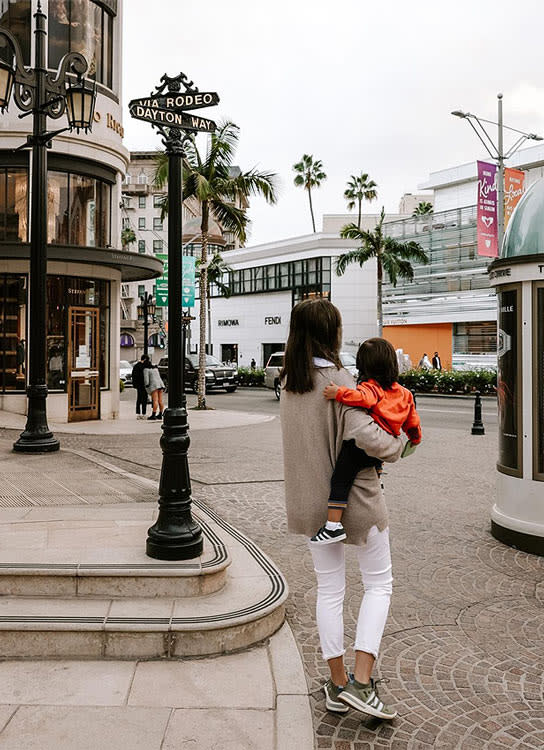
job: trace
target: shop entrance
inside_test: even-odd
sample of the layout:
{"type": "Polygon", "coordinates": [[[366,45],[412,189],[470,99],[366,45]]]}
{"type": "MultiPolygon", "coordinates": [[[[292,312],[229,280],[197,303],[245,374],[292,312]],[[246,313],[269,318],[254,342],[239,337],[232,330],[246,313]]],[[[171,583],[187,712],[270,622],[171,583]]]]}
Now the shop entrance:
{"type": "Polygon", "coordinates": [[[100,385],[98,362],[99,350],[98,334],[99,326],[99,312],[97,308],[91,307],[70,307],[68,313],[68,422],[99,419],[99,407],[100,385]]]}
{"type": "Polygon", "coordinates": [[[262,366],[266,367],[268,360],[273,353],[283,352],[285,349],[285,343],[262,343],[263,351],[263,359],[262,366]]]}
{"type": "Polygon", "coordinates": [[[238,344],[221,344],[221,361],[225,363],[232,364],[238,364],[238,344]]]}

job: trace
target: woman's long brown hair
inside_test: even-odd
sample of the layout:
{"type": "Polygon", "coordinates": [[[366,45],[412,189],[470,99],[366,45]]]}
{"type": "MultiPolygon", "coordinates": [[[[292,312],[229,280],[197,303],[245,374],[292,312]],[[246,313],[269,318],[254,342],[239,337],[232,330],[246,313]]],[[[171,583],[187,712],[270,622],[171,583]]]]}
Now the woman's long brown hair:
{"type": "Polygon", "coordinates": [[[339,310],[328,300],[321,298],[316,298],[301,301],[291,311],[289,336],[286,346],[284,364],[280,377],[285,380],[284,390],[300,394],[313,391],[313,357],[319,357],[333,362],[339,370],[342,366],[339,356],[341,337],[341,316],[339,310]]]}

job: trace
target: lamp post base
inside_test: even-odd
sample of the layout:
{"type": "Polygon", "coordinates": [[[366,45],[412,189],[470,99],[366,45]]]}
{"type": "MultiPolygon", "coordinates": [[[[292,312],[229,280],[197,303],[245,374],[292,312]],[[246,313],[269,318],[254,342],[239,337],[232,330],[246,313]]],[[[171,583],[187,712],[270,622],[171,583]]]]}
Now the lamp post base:
{"type": "Polygon", "coordinates": [[[162,428],[163,432],[160,442],[163,453],[163,458],[159,490],[159,515],[154,525],[149,528],[145,554],[155,559],[166,560],[184,560],[196,558],[202,554],[203,546],[202,532],[198,523],[192,518],[191,509],[192,501],[187,453],[190,441],[188,433],[187,409],[183,406],[176,408],[168,408],[164,413],[162,428]]]}
{"type": "Polygon", "coordinates": [[[26,426],[19,438],[13,445],[13,451],[34,453],[41,452],[53,452],[59,450],[60,444],[48,427],[46,411],[47,385],[37,385],[27,387],[28,405],[28,413],[26,426]]]}

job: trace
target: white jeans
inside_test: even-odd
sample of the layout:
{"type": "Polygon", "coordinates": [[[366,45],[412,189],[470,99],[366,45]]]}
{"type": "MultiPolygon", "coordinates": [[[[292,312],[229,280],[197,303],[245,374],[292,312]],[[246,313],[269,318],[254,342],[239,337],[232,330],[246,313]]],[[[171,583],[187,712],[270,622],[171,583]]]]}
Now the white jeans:
{"type": "MultiPolygon", "coordinates": [[[[365,589],[359,612],[354,649],[372,654],[377,658],[380,645],[388,614],[393,582],[388,528],[380,533],[375,525],[370,530],[365,544],[355,547],[365,589]]],[[[327,660],[344,655],[344,635],[343,606],[345,590],[345,545],[339,542],[326,545],[309,544],[317,579],[317,594],[316,617],[323,658],[327,660]]]]}

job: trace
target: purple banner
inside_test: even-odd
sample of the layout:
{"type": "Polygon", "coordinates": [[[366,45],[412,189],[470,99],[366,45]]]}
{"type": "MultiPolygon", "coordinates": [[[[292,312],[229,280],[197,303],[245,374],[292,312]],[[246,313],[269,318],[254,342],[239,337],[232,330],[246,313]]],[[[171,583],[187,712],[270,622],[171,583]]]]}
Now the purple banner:
{"type": "Polygon", "coordinates": [[[477,220],[477,231],[478,255],[490,257],[498,257],[499,252],[498,243],[498,213],[497,190],[497,165],[479,161],[477,163],[478,175],[477,220]]]}

